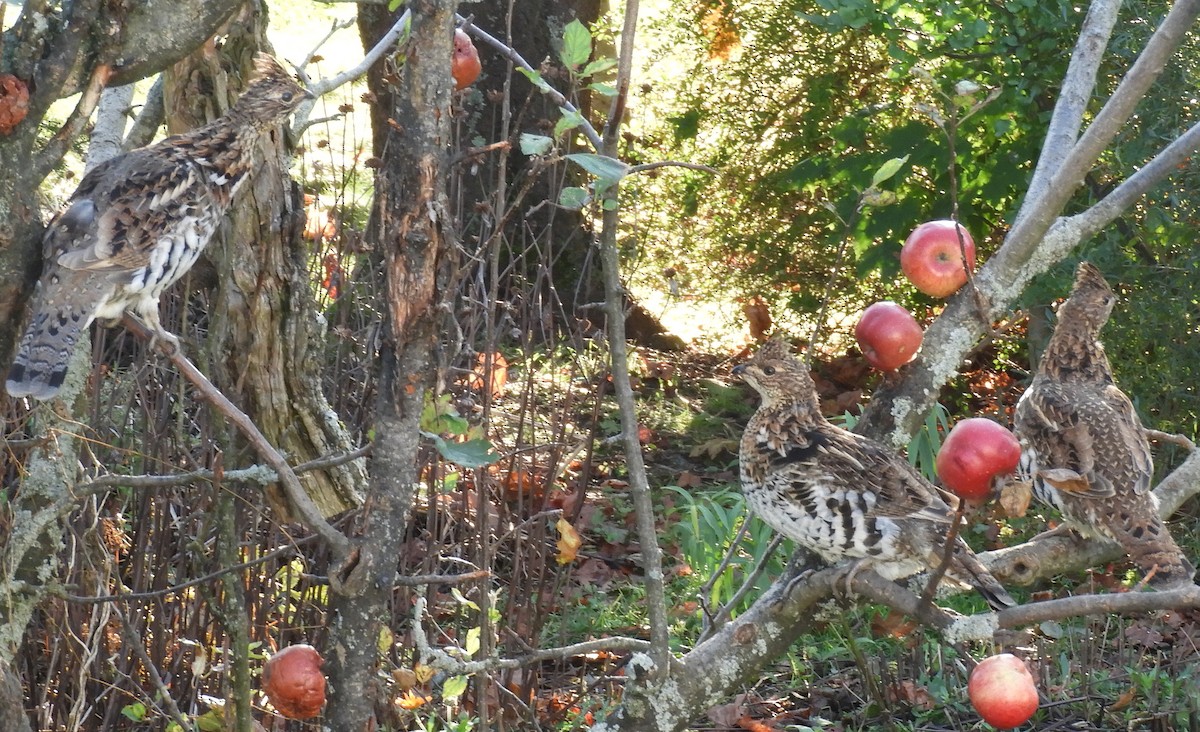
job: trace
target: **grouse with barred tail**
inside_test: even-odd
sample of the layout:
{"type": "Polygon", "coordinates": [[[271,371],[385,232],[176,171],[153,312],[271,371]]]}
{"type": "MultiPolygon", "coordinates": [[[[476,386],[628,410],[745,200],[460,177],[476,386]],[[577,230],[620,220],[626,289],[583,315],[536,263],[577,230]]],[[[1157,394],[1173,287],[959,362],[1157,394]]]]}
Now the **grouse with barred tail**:
{"type": "Polygon", "coordinates": [[[197,129],[121,155],[100,164],[84,177],[63,211],[51,222],[43,240],[45,267],[33,298],[32,315],[5,384],[10,396],[48,400],[61,389],[72,350],[80,334],[95,318],[117,319],[127,310],[133,311],[165,341],[178,342],[159,322],[158,303],[161,293],[194,264],[250,172],[260,136],[286,119],[309,95],[274,58],[261,53],[255,60],[255,79],[225,116],[197,129]]]}
{"type": "MultiPolygon", "coordinates": [[[[748,361],[732,370],[760,393],[763,402],[748,423],[740,443],[741,483],[749,505],[769,526],[833,564],[848,559],[856,560],[888,579],[898,579],[940,566],[945,554],[946,539],[954,518],[954,496],[943,494],[903,458],[870,439],[835,426],[822,415],[812,376],[780,339],[770,340],[748,361]]],[[[945,576],[976,589],[997,611],[1017,604],[958,535],[945,576]]]]}
{"type": "Polygon", "coordinates": [[[1098,333],[1110,315],[1117,298],[1096,266],[1083,261],[1078,267],[1070,297],[1059,307],[1057,323],[1031,384],[1017,404],[1014,430],[1022,445],[1022,474],[1031,479],[1035,497],[1060,511],[1069,524],[1086,536],[1100,536],[1120,544],[1133,562],[1149,576],[1149,585],[1162,589],[1192,583],[1195,570],[1163,524],[1151,486],[1153,463],[1147,433],[1128,396],[1118,388],[1098,333]]]}

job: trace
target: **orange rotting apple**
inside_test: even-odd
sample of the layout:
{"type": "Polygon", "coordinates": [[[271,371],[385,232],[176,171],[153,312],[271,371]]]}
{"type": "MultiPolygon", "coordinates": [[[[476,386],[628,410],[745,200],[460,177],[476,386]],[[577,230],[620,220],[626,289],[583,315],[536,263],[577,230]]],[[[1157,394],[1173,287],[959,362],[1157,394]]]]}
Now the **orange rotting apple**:
{"type": "Polygon", "coordinates": [[[281,715],[293,719],[307,719],[318,715],[325,702],[326,680],[320,669],[323,663],[322,657],[311,645],[297,644],[282,649],[272,655],[265,663],[262,674],[262,688],[272,704],[281,715]]]}
{"type": "Polygon", "coordinates": [[[1038,708],[1038,692],[1032,675],[1023,661],[1012,654],[1003,653],[986,658],[971,672],[968,683],[968,696],[973,706],[986,722],[999,729],[1009,729],[1025,724],[1038,708]]]}
{"type": "Polygon", "coordinates": [[[1020,460],[1021,449],[1018,441],[1011,431],[991,419],[975,417],[962,420],[955,425],[943,443],[935,461],[936,471],[943,484],[961,498],[974,501],[984,500],[990,495],[994,477],[1014,472],[1020,460]]]}
{"type": "Polygon", "coordinates": [[[473,83],[478,77],[481,71],[481,64],[477,50],[468,34],[460,28],[456,28],[454,38],[454,47],[451,65],[452,73],[455,80],[456,89],[461,90],[473,83]]]}
{"type": "Polygon", "coordinates": [[[918,290],[933,297],[947,297],[957,291],[967,280],[962,253],[965,248],[967,264],[973,271],[975,264],[975,244],[969,232],[960,224],[957,231],[962,233],[963,244],[961,248],[954,220],[936,220],[921,224],[908,236],[901,250],[900,260],[903,272],[918,290]]]}
{"type": "Polygon", "coordinates": [[[865,310],[855,328],[855,337],[864,357],[875,367],[884,371],[892,371],[911,361],[921,347],[924,331],[910,313],[900,305],[890,301],[881,301],[873,304],[865,310]]]}

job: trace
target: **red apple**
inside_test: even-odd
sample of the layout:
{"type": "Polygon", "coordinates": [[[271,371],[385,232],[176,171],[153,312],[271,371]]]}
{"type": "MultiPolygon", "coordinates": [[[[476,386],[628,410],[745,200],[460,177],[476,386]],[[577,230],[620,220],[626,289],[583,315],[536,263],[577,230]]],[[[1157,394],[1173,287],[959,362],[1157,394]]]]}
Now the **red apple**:
{"type": "Polygon", "coordinates": [[[962,254],[965,248],[967,264],[973,271],[975,264],[975,245],[969,232],[961,226],[950,220],[935,220],[920,225],[908,236],[901,250],[900,260],[903,272],[918,290],[933,297],[946,297],[957,291],[967,280],[962,254]],[[959,232],[962,236],[962,247],[959,241],[959,232]]]}
{"type": "Polygon", "coordinates": [[[968,418],[957,423],[943,443],[935,461],[936,472],[944,485],[960,497],[969,500],[984,500],[991,494],[993,477],[1014,472],[1019,462],[1021,449],[1018,441],[1011,431],[993,420],[985,418],[968,418]]]}
{"type": "Polygon", "coordinates": [[[456,28],[454,38],[454,47],[451,65],[452,74],[455,80],[456,89],[461,90],[473,83],[479,76],[481,69],[481,63],[476,49],[468,34],[460,28],[456,28]]]}
{"type": "Polygon", "coordinates": [[[1023,661],[1012,654],[1005,653],[989,657],[980,662],[971,673],[968,682],[968,696],[973,706],[986,722],[1000,729],[1010,729],[1025,723],[1038,708],[1038,692],[1032,675],[1023,661]]]}
{"type": "Polygon", "coordinates": [[[305,644],[296,644],[284,648],[271,655],[263,667],[261,683],[264,691],[274,707],[280,714],[291,719],[307,719],[318,715],[325,702],[326,680],[320,669],[324,661],[315,647],[305,644]]]}
{"type": "Polygon", "coordinates": [[[865,310],[855,328],[855,337],[864,357],[875,367],[884,371],[892,371],[911,361],[921,346],[923,338],[923,330],[910,313],[900,305],[890,301],[881,301],[873,304],[865,310]]]}

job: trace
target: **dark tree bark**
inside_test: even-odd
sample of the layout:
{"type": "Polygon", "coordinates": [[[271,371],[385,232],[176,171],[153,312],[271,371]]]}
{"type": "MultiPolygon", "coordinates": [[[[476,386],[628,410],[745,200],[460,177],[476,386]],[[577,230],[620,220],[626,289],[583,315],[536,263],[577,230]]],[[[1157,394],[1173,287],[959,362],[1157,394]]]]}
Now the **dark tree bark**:
{"type": "MultiPolygon", "coordinates": [[[[412,5],[412,32],[394,89],[389,89],[378,70],[370,75],[369,84],[378,101],[371,113],[383,163],[377,173],[371,236],[382,258],[385,276],[386,335],[376,414],[372,475],[358,530],[355,560],[332,582],[331,607],[333,614],[328,670],[333,682],[327,718],[334,729],[365,732],[373,727],[376,706],[384,702],[375,681],[380,628],[389,621],[399,552],[410,516],[417,475],[420,416],[442,318],[440,306],[457,251],[446,191],[449,165],[451,79],[449,67],[455,0],[421,0],[412,5]]],[[[394,20],[377,8],[363,7],[359,17],[364,39],[376,39],[394,20]]]]}

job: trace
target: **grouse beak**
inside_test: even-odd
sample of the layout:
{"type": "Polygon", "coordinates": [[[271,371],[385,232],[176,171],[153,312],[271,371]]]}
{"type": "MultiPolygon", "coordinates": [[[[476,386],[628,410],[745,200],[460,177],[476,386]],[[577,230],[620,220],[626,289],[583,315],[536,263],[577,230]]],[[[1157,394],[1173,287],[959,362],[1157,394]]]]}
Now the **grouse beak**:
{"type": "Polygon", "coordinates": [[[742,376],[746,369],[746,364],[738,364],[733,367],[731,371],[732,375],[740,377],[742,376]]]}

